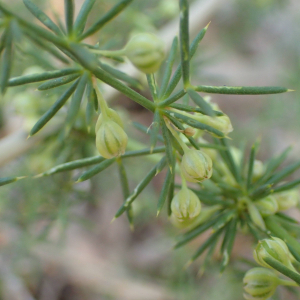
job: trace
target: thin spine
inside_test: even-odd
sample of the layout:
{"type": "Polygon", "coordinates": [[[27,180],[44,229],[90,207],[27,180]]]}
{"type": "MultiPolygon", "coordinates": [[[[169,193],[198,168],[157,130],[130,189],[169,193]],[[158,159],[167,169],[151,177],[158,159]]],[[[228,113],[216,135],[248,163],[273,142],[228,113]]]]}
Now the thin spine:
{"type": "Polygon", "coordinates": [[[154,148],[151,152],[151,149],[147,148],[147,149],[133,151],[129,151],[122,155],[121,157],[123,158],[127,158],[137,156],[149,155],[159,153],[161,153],[165,152],[166,148],[163,146],[162,146],[154,148]]]}
{"type": "MultiPolygon", "coordinates": [[[[61,172],[70,171],[88,166],[101,163],[105,160],[105,158],[101,156],[94,156],[92,157],[86,158],[73,161],[62,164],[59,165],[47,171],[36,176],[37,177],[47,176],[56,174],[61,172]]],[[[146,149],[133,151],[129,151],[122,155],[121,158],[124,158],[135,157],[154,154],[158,153],[162,153],[165,151],[165,147],[158,147],[154,149],[153,150],[152,154],[150,149],[146,149]]]]}
{"type": "Polygon", "coordinates": [[[13,38],[10,24],[6,30],[5,47],[1,62],[2,62],[0,70],[0,80],[1,94],[5,94],[11,71],[12,65],[12,60],[13,52],[12,46],[13,38]]]}
{"type": "Polygon", "coordinates": [[[183,246],[201,234],[206,231],[215,224],[217,223],[218,219],[222,216],[224,216],[224,212],[223,214],[219,214],[215,217],[203,224],[201,224],[189,231],[184,234],[183,235],[179,241],[178,241],[174,247],[174,249],[177,249],[183,246]]]}
{"type": "Polygon", "coordinates": [[[155,148],[158,138],[160,126],[161,118],[159,110],[155,110],[153,118],[153,121],[150,127],[150,149],[152,150],[155,148]]]}
{"type": "Polygon", "coordinates": [[[227,162],[229,169],[231,170],[232,174],[238,183],[242,182],[241,181],[241,174],[239,173],[239,169],[236,163],[233,158],[227,139],[221,139],[219,140],[221,144],[222,145],[227,148],[226,149],[224,152],[228,160],[224,161],[227,162]]]}
{"type": "Polygon", "coordinates": [[[218,241],[218,239],[215,239],[211,244],[205,258],[203,263],[198,273],[199,276],[202,276],[204,274],[206,267],[211,260],[217,245],[218,241]]]}
{"type": "Polygon", "coordinates": [[[81,35],[84,30],[87,20],[88,16],[92,9],[96,1],[97,0],[85,0],[85,1],[82,5],[82,6],[74,23],[74,33],[77,35],[81,35]]]}
{"type": "Polygon", "coordinates": [[[212,234],[206,241],[202,243],[202,244],[197,250],[192,257],[188,262],[186,266],[188,266],[200,256],[208,247],[214,243],[216,239],[218,239],[223,230],[223,228],[220,229],[212,234]]]}
{"type": "Polygon", "coordinates": [[[86,100],[87,98],[86,105],[86,109],[85,116],[88,133],[89,131],[90,133],[93,122],[93,118],[95,113],[95,108],[93,99],[94,91],[93,85],[90,79],[87,81],[86,90],[86,100]]]}
{"type": "Polygon", "coordinates": [[[242,179],[244,180],[245,163],[246,155],[246,148],[247,144],[245,140],[241,140],[243,141],[241,142],[239,148],[241,151],[241,157],[239,161],[239,163],[237,167],[238,167],[238,171],[242,179]]]}
{"type": "Polygon", "coordinates": [[[42,91],[48,90],[54,88],[67,84],[73,81],[78,78],[81,74],[79,73],[75,74],[73,74],[50,80],[38,86],[37,90],[42,91]]]}
{"type": "Polygon", "coordinates": [[[248,164],[247,182],[246,186],[247,190],[249,190],[252,182],[253,173],[255,157],[256,155],[256,144],[255,144],[253,145],[252,145],[250,154],[248,164]]]}
{"type": "MultiPolygon", "coordinates": [[[[173,161],[172,170],[175,170],[172,173],[171,181],[169,186],[169,190],[167,196],[167,211],[168,217],[170,217],[172,212],[171,207],[171,203],[173,199],[174,195],[175,185],[175,175],[176,161],[174,158],[173,161]]],[[[173,148],[173,156],[175,159],[175,151],[173,148]]]]}
{"type": "Polygon", "coordinates": [[[56,71],[50,71],[39,74],[33,74],[16,77],[10,78],[8,82],[9,87],[22,85],[32,83],[48,80],[65,76],[80,72],[80,69],[76,68],[67,68],[69,69],[65,69],[56,71]]]}
{"type": "MultiPolygon", "coordinates": [[[[176,109],[187,112],[197,112],[203,114],[204,114],[204,111],[199,108],[177,103],[174,103],[170,105],[170,107],[176,109]]],[[[215,111],[214,109],[214,114],[217,116],[224,116],[224,113],[220,111],[215,111]]]]}
{"type": "Polygon", "coordinates": [[[266,170],[262,177],[259,180],[258,178],[257,184],[260,184],[264,182],[269,179],[272,175],[273,172],[281,165],[288,155],[292,148],[290,145],[289,147],[284,150],[280,155],[276,157],[271,159],[267,164],[266,170]]]}
{"type": "Polygon", "coordinates": [[[283,87],[269,86],[252,86],[254,87],[238,86],[233,87],[227,86],[206,86],[203,85],[199,86],[192,86],[195,91],[207,93],[223,94],[238,95],[263,95],[272,94],[283,93],[292,91],[288,89],[283,87]]]}
{"type": "Polygon", "coordinates": [[[117,80],[108,73],[98,68],[94,71],[93,72],[96,77],[119,91],[128,97],[132,100],[149,110],[153,112],[155,110],[155,106],[153,102],[149,101],[149,100],[133,90],[128,87],[119,81],[117,80]]]}
{"type": "Polygon", "coordinates": [[[186,0],[179,0],[180,14],[180,23],[179,32],[180,48],[181,60],[182,74],[184,87],[187,88],[190,84],[190,59],[189,38],[189,8],[188,1],[186,0]]]}
{"type": "Polygon", "coordinates": [[[64,0],[65,18],[67,32],[70,37],[73,33],[74,14],[75,9],[75,5],[74,0],[64,0]]]}
{"type": "Polygon", "coordinates": [[[100,173],[101,172],[106,169],[113,164],[116,160],[117,159],[113,158],[111,159],[107,159],[100,163],[100,164],[93,167],[85,172],[80,176],[76,182],[77,183],[85,181],[100,173]]]}
{"type": "Polygon", "coordinates": [[[202,123],[192,118],[186,116],[182,114],[167,110],[163,110],[163,111],[165,114],[173,116],[182,121],[186,124],[194,128],[196,128],[212,133],[221,138],[223,138],[225,137],[223,133],[220,131],[208,125],[202,123]]]}
{"type": "Polygon", "coordinates": [[[1,36],[0,39],[0,55],[1,55],[5,47],[6,33],[7,35],[6,31],[4,31],[1,36]]]}
{"type": "Polygon", "coordinates": [[[184,132],[185,129],[183,125],[175,118],[169,115],[168,118],[185,136],[189,141],[192,146],[196,149],[199,150],[200,148],[198,144],[194,138],[190,136],[187,136],[184,132]]]}
{"type": "Polygon", "coordinates": [[[218,220],[212,227],[212,232],[215,232],[224,227],[234,218],[236,214],[236,210],[231,210],[233,209],[226,211],[218,220]]]}
{"type": "MultiPolygon", "coordinates": [[[[91,71],[96,77],[125,95],[142,106],[153,112],[155,109],[155,105],[150,101],[146,98],[141,95],[128,87],[103,70],[97,68],[96,57],[95,60],[93,56],[89,51],[78,45],[71,42],[68,46],[65,41],[44,30],[43,28],[40,28],[27,22],[22,19],[18,18],[18,19],[23,25],[32,30],[36,30],[36,33],[42,37],[54,43],[54,44],[70,51],[72,55],[74,55],[84,67],[91,71]]],[[[0,10],[6,13],[12,14],[5,9],[0,2],[0,10]]]]}
{"type": "Polygon", "coordinates": [[[280,171],[276,173],[272,176],[271,176],[269,180],[267,180],[266,184],[275,184],[279,182],[281,180],[288,176],[294,172],[298,169],[300,168],[300,161],[298,162],[297,162],[288,166],[280,171]]]}
{"type": "Polygon", "coordinates": [[[22,179],[26,178],[26,176],[22,176],[20,177],[4,177],[0,178],[0,186],[3,186],[17,181],[22,179]]]}
{"type": "Polygon", "coordinates": [[[173,66],[175,61],[176,55],[178,48],[178,39],[176,36],[173,40],[172,45],[170,50],[169,55],[166,62],[166,66],[164,71],[161,85],[159,90],[158,97],[160,99],[161,99],[165,92],[167,88],[169,81],[171,77],[172,71],[173,66]]]}
{"type": "Polygon", "coordinates": [[[157,92],[157,86],[154,74],[146,74],[148,84],[150,92],[151,92],[152,100],[153,98],[154,102],[157,102],[157,97],[158,99],[157,92]]]}
{"type": "Polygon", "coordinates": [[[189,149],[188,146],[182,141],[179,135],[175,129],[171,126],[171,124],[170,120],[166,117],[164,117],[164,122],[170,133],[170,138],[172,142],[172,146],[177,150],[180,155],[184,155],[185,152],[190,150],[189,149]]]}
{"type": "Polygon", "coordinates": [[[286,191],[294,188],[298,186],[299,184],[300,186],[300,179],[296,180],[295,180],[286,184],[284,184],[274,188],[273,191],[273,193],[276,193],[286,191]]]}
{"type": "Polygon", "coordinates": [[[173,173],[173,168],[172,170],[174,157],[173,147],[173,143],[171,133],[165,122],[163,118],[161,118],[161,125],[164,142],[166,149],[166,156],[169,168],[172,173],[173,173]]]}
{"type": "Polygon", "coordinates": [[[65,40],[60,37],[55,35],[51,32],[47,30],[42,27],[29,22],[20,17],[16,14],[5,8],[1,2],[0,5],[0,11],[1,11],[6,15],[11,17],[15,17],[21,25],[28,29],[32,30],[35,33],[42,38],[51,42],[56,45],[56,46],[61,47],[67,50],[68,48],[68,44],[65,40]]]}
{"type": "Polygon", "coordinates": [[[49,29],[51,30],[58,35],[62,35],[62,31],[60,29],[44,12],[30,0],[23,0],[23,2],[27,9],[43,24],[49,29]]]}
{"type": "Polygon", "coordinates": [[[251,199],[254,201],[264,198],[273,193],[273,184],[266,184],[261,186],[252,192],[250,194],[251,199]]]}
{"type": "Polygon", "coordinates": [[[157,172],[162,170],[166,163],[166,159],[164,156],[159,163],[155,165],[141,181],[136,187],[133,192],[126,200],[117,212],[113,220],[117,218],[123,214],[126,210],[146,187],[157,173],[157,172]]]}
{"type": "Polygon", "coordinates": [[[77,79],[68,90],[64,92],[61,96],[51,107],[36,123],[31,130],[29,136],[31,136],[35,134],[45,126],[60,109],[66,102],[74,92],[78,84],[79,80],[80,79],[77,79]]]}
{"type": "Polygon", "coordinates": [[[266,257],[264,258],[263,259],[265,263],[266,263],[274,269],[286,276],[294,281],[299,285],[300,285],[300,274],[297,273],[288,268],[277,260],[272,258],[273,257],[266,257]]]}
{"type": "Polygon", "coordinates": [[[189,105],[189,102],[190,98],[188,94],[185,94],[182,99],[182,104],[187,105],[189,105]]]}
{"type": "Polygon", "coordinates": [[[24,30],[24,34],[29,38],[37,45],[41,48],[53,55],[56,58],[62,62],[66,64],[69,64],[70,62],[61,52],[63,51],[58,50],[51,45],[50,43],[43,41],[35,36],[35,34],[28,30],[24,30]]]}
{"type": "Polygon", "coordinates": [[[136,79],[119,70],[114,68],[107,64],[100,62],[99,63],[101,68],[107,72],[111,75],[116,77],[118,79],[125,82],[134,87],[138,89],[142,89],[143,88],[140,82],[136,79]]]}
{"type": "Polygon", "coordinates": [[[215,115],[214,111],[209,103],[202,98],[199,94],[192,89],[188,87],[187,92],[189,96],[197,106],[198,106],[203,110],[204,114],[209,116],[214,117],[215,115]]]}
{"type": "MultiPolygon", "coordinates": [[[[119,176],[122,188],[123,198],[124,196],[124,202],[130,195],[130,191],[128,179],[127,175],[123,162],[121,158],[120,158],[118,159],[117,160],[118,168],[119,172],[119,176]]],[[[134,228],[133,215],[133,210],[131,205],[127,208],[126,212],[130,227],[133,232],[134,228]]]]}
{"type": "Polygon", "coordinates": [[[225,269],[229,262],[233,246],[236,235],[237,229],[237,221],[238,221],[237,217],[234,217],[230,222],[228,226],[228,229],[224,238],[224,248],[222,252],[223,259],[222,257],[222,259],[220,272],[222,273],[225,269]]]}
{"type": "Polygon", "coordinates": [[[75,92],[74,92],[70,106],[68,109],[68,112],[66,120],[67,126],[66,124],[67,129],[67,133],[70,130],[74,123],[79,112],[82,100],[86,86],[88,77],[88,73],[84,73],[81,77],[75,92]]]}
{"type": "Polygon", "coordinates": [[[173,95],[172,95],[159,103],[158,106],[162,108],[166,107],[172,104],[177,101],[177,100],[182,98],[182,97],[186,95],[186,91],[182,90],[179,91],[173,95]]]}
{"type": "Polygon", "coordinates": [[[158,200],[157,209],[157,216],[159,215],[163,207],[168,196],[172,181],[173,177],[173,175],[170,169],[168,169],[167,174],[165,178],[163,186],[158,200]]]}
{"type": "Polygon", "coordinates": [[[298,224],[299,224],[299,222],[293,218],[281,212],[277,212],[275,215],[275,217],[278,217],[283,219],[291,223],[298,224]]]}
{"type": "Polygon", "coordinates": [[[103,16],[99,19],[88,29],[79,37],[79,40],[82,40],[98,31],[99,30],[110,21],[115,17],[129,5],[133,0],[122,0],[113,7],[103,16]]]}
{"type": "MultiPolygon", "coordinates": [[[[170,81],[165,93],[164,94],[162,98],[165,99],[169,97],[176,87],[180,80],[182,75],[181,68],[181,63],[180,63],[170,81]]],[[[209,24],[199,32],[192,42],[190,46],[190,59],[193,57],[196,52],[198,46],[201,41],[204,37],[209,25],[209,24]]]]}

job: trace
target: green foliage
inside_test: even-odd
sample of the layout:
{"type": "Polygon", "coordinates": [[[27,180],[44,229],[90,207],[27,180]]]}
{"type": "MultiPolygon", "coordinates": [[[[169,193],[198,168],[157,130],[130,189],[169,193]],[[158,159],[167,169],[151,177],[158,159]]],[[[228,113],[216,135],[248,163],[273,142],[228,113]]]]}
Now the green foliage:
{"type": "MultiPolygon", "coordinates": [[[[78,178],[76,183],[88,180],[114,164],[118,166],[124,201],[114,218],[120,217],[125,211],[132,229],[134,225],[133,203],[158,173],[167,171],[157,203],[157,215],[162,214],[165,207],[174,225],[186,229],[175,246],[176,250],[210,229],[211,234],[199,247],[189,262],[194,261],[207,250],[206,262],[210,260],[217,243],[221,244],[220,254],[221,258],[220,271],[223,272],[229,263],[232,250],[238,231],[243,228],[256,239],[274,237],[284,240],[296,261],[300,262],[300,244],[293,235],[299,236],[298,223],[277,210],[268,215],[263,214],[258,201],[272,195],[280,202],[280,193],[293,190],[300,184],[300,180],[285,182],[291,174],[300,168],[300,162],[293,163],[279,170],[290,149],[264,164],[256,159],[258,143],[253,144],[248,160],[243,149],[237,149],[231,146],[227,134],[231,125],[229,117],[227,124],[220,122],[227,116],[203,94],[256,95],[276,94],[292,91],[283,87],[243,87],[194,85],[190,70],[191,62],[199,44],[208,30],[208,25],[202,29],[191,43],[189,39],[189,4],[187,0],[179,0],[180,16],[179,38],[175,36],[168,55],[164,58],[160,40],[151,34],[142,35],[136,41],[134,37],[122,50],[108,50],[100,42],[95,45],[86,43],[86,38],[98,33],[133,2],[133,0],[121,0],[90,25],[89,20],[96,0],[85,0],[78,15],[74,15],[74,0],[65,0],[65,25],[56,24],[37,6],[29,0],[23,0],[26,7],[44,26],[28,21],[0,3],[1,21],[1,32],[0,47],[1,57],[0,82],[1,94],[5,94],[8,88],[40,82],[37,89],[43,93],[52,92],[58,100],[48,108],[31,129],[29,136],[35,135],[64,108],[66,112],[65,121],[61,122],[59,140],[62,145],[72,140],[75,131],[83,142],[99,140],[98,150],[104,156],[74,157],[68,153],[62,162],[48,170],[44,170],[32,180],[64,172],[87,168],[78,178]],[[141,131],[150,135],[149,148],[123,152],[127,142],[117,138],[117,131],[121,130],[125,141],[125,132],[115,111],[109,109],[101,93],[103,85],[109,85],[153,114],[153,121],[149,129],[138,123],[133,124],[141,131]],[[35,74],[12,76],[18,44],[28,39],[60,62],[59,67],[35,74]],[[123,163],[126,158],[146,156],[153,156],[156,163],[131,192],[128,180],[128,173],[123,163]],[[120,70],[115,63],[124,61],[124,57],[129,59],[137,68],[146,74],[151,100],[143,95],[141,82],[120,70]],[[179,193],[174,195],[176,174],[182,175],[182,185],[188,197],[179,197],[179,193]],[[116,130],[110,135],[103,129],[109,123],[116,130]],[[179,202],[177,214],[184,217],[178,218],[174,212],[174,199],[179,202]],[[162,64],[163,73],[161,77],[154,73],[162,64]],[[95,117],[101,107],[98,119],[103,120],[95,127],[95,117]],[[82,114],[84,101],[86,101],[85,122],[82,114]],[[187,189],[186,181],[198,182],[187,189]],[[211,213],[204,214],[206,208],[211,208],[211,213]],[[191,99],[194,105],[189,105],[186,99],[191,99]],[[205,206],[200,213],[201,203],[205,206]],[[201,138],[208,134],[208,140],[201,138]],[[178,57],[181,61],[175,66],[178,57]],[[196,207],[197,213],[191,212],[196,207]],[[105,146],[105,151],[100,150],[105,146]]],[[[271,257],[266,257],[265,263],[298,283],[300,276],[296,270],[291,270],[271,257]]],[[[24,177],[0,178],[0,186],[12,183],[24,177]]]]}

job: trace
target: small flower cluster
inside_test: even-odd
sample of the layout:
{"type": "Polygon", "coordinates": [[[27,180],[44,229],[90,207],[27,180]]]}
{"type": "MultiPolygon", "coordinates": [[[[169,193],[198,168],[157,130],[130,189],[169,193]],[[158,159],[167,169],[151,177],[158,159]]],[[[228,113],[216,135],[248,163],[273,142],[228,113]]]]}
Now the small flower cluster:
{"type": "Polygon", "coordinates": [[[128,139],[127,135],[124,130],[124,126],[122,121],[118,113],[114,110],[108,107],[107,104],[103,98],[101,93],[95,84],[95,89],[101,110],[101,114],[99,116],[95,127],[96,139],[96,146],[99,152],[103,157],[108,159],[112,158],[117,157],[125,153],[126,148],[128,139]]]}
{"type": "Polygon", "coordinates": [[[280,279],[275,271],[279,271],[277,265],[285,267],[288,272],[292,272],[300,278],[300,274],[296,270],[292,263],[296,261],[290,252],[285,242],[279,238],[273,237],[270,239],[265,239],[259,242],[254,251],[254,258],[258,264],[265,268],[255,268],[251,269],[245,274],[243,282],[244,282],[244,291],[245,289],[244,298],[247,300],[265,300],[272,296],[275,293],[276,289],[279,285],[290,286],[299,286],[295,281],[291,281],[280,279]]]}

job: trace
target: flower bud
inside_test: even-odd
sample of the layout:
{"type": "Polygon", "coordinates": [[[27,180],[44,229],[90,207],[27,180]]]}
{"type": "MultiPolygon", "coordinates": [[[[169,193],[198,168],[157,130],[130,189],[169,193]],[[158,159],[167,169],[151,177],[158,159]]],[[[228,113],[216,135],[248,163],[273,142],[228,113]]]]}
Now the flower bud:
{"type": "Polygon", "coordinates": [[[199,215],[201,210],[201,203],[196,194],[186,187],[183,187],[174,197],[172,200],[171,205],[171,210],[173,215],[181,222],[185,222],[189,220],[193,219],[199,215]]]}
{"type": "Polygon", "coordinates": [[[174,214],[171,214],[171,216],[170,220],[173,225],[178,228],[183,229],[183,228],[188,229],[194,228],[194,227],[204,223],[210,219],[214,214],[222,208],[220,205],[213,205],[215,206],[211,206],[202,208],[200,214],[196,217],[195,218],[184,221],[180,221],[174,214]]]}
{"type": "Polygon", "coordinates": [[[195,119],[200,122],[210,126],[220,131],[225,134],[225,136],[229,135],[227,134],[233,131],[233,128],[229,117],[226,115],[216,117],[212,117],[198,113],[194,115],[194,119],[195,119]]]}
{"type": "Polygon", "coordinates": [[[258,160],[256,160],[254,161],[253,172],[253,178],[256,179],[257,179],[262,176],[265,170],[265,166],[264,166],[262,161],[258,160]]]}
{"type": "Polygon", "coordinates": [[[178,219],[176,215],[172,213],[170,217],[170,221],[174,227],[181,229],[187,229],[193,227],[194,227],[194,223],[196,222],[197,217],[192,219],[184,220],[178,219]]]}
{"type": "Polygon", "coordinates": [[[275,214],[278,210],[278,205],[276,200],[274,196],[270,195],[271,196],[266,197],[255,202],[255,205],[258,209],[261,215],[264,217],[275,214]]]}
{"type": "Polygon", "coordinates": [[[280,282],[275,272],[271,270],[263,268],[254,268],[249,270],[245,275],[243,280],[244,286],[244,298],[247,300],[265,300],[272,296],[280,282]]]}
{"type": "Polygon", "coordinates": [[[188,127],[182,132],[185,134],[185,135],[190,137],[194,135],[195,135],[196,131],[194,128],[188,127]]]}
{"type": "Polygon", "coordinates": [[[230,147],[230,151],[232,156],[235,163],[235,164],[239,166],[241,164],[242,154],[241,150],[238,148],[234,147],[230,147]]]}
{"type": "MultiPolygon", "coordinates": [[[[108,108],[106,108],[106,113],[109,118],[110,119],[115,122],[122,128],[124,127],[123,124],[122,120],[119,115],[115,110],[108,108]]],[[[98,118],[97,123],[96,121],[95,132],[96,134],[103,122],[103,114],[101,113],[98,118]]]]}
{"type": "Polygon", "coordinates": [[[289,209],[296,206],[299,202],[299,191],[295,189],[291,190],[290,190],[278,193],[275,193],[274,196],[277,202],[278,206],[278,210],[281,211],[289,209]]]}
{"type": "Polygon", "coordinates": [[[287,267],[292,270],[295,270],[291,262],[292,255],[289,250],[285,242],[282,240],[278,238],[274,237],[271,238],[273,239],[265,239],[259,242],[257,246],[254,251],[254,258],[258,264],[259,264],[264,267],[273,268],[267,264],[264,260],[267,257],[273,258],[287,267]]]}
{"type": "Polygon", "coordinates": [[[139,34],[133,37],[128,43],[125,48],[125,54],[134,66],[144,73],[153,73],[157,71],[160,67],[163,61],[165,56],[164,45],[163,41],[154,35],[149,33],[142,33],[144,34],[139,34]]]}
{"type": "Polygon", "coordinates": [[[210,178],[212,175],[212,161],[210,157],[202,151],[193,149],[188,149],[184,154],[182,158],[181,166],[183,175],[185,179],[191,182],[200,182],[210,178]]]}
{"type": "Polygon", "coordinates": [[[127,144],[128,138],[125,132],[122,127],[112,120],[109,120],[102,123],[97,132],[96,137],[96,146],[100,154],[101,155],[106,158],[111,158],[119,156],[124,154],[127,144]]]}

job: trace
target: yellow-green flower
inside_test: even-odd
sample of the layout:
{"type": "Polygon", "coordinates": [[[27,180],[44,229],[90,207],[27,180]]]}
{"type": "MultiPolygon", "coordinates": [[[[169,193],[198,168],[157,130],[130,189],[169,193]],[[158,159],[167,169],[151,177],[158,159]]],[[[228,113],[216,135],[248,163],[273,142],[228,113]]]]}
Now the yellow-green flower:
{"type": "Polygon", "coordinates": [[[165,57],[164,45],[163,41],[153,34],[148,33],[139,34],[134,36],[128,43],[125,48],[124,53],[134,66],[140,70],[145,73],[153,73],[157,71],[160,67],[165,57]]]}
{"type": "Polygon", "coordinates": [[[172,200],[171,205],[172,214],[181,222],[186,222],[193,219],[199,215],[201,210],[201,203],[199,199],[196,194],[186,187],[184,185],[181,190],[176,194],[172,200]]]}
{"type": "Polygon", "coordinates": [[[259,242],[257,246],[254,251],[253,256],[257,263],[264,267],[273,268],[267,264],[264,260],[265,258],[269,257],[274,259],[281,263],[287,267],[292,270],[295,270],[293,266],[291,261],[292,255],[289,250],[285,242],[282,240],[276,237],[272,237],[271,239],[265,239],[259,242]]]}
{"type": "Polygon", "coordinates": [[[275,214],[278,210],[278,205],[276,200],[274,196],[270,195],[266,197],[255,202],[255,205],[258,209],[261,215],[264,217],[275,214]]]}
{"type": "Polygon", "coordinates": [[[181,167],[183,175],[187,181],[194,182],[200,182],[210,178],[212,175],[212,161],[210,157],[202,151],[193,149],[187,149],[189,150],[185,150],[185,152],[182,158],[181,167]]]}
{"type": "Polygon", "coordinates": [[[234,131],[229,117],[226,115],[214,117],[212,117],[198,113],[193,116],[193,118],[200,122],[210,126],[220,131],[225,134],[226,137],[230,132],[234,131]]]}
{"type": "MultiPolygon", "coordinates": [[[[115,122],[122,128],[124,127],[123,124],[122,120],[118,113],[114,110],[110,108],[107,107],[106,109],[106,113],[110,120],[114,121],[115,122]]],[[[101,113],[98,118],[95,128],[95,132],[97,135],[97,132],[102,124],[104,119],[103,114],[104,113],[101,113]]]]}
{"type": "Polygon", "coordinates": [[[272,296],[275,292],[277,287],[280,283],[280,281],[275,272],[273,270],[257,267],[259,268],[254,268],[249,270],[245,275],[243,280],[244,286],[244,298],[247,300],[265,300],[272,296]]]}
{"type": "Polygon", "coordinates": [[[108,120],[103,122],[99,128],[96,135],[96,146],[100,154],[104,157],[109,159],[110,158],[117,157],[121,155],[125,152],[128,140],[127,134],[125,132],[122,127],[112,120],[108,120]]]}
{"type": "Polygon", "coordinates": [[[295,189],[291,189],[293,190],[290,190],[278,193],[275,193],[274,196],[277,202],[278,206],[278,210],[281,211],[289,209],[295,207],[299,202],[299,191],[295,189]]]}

